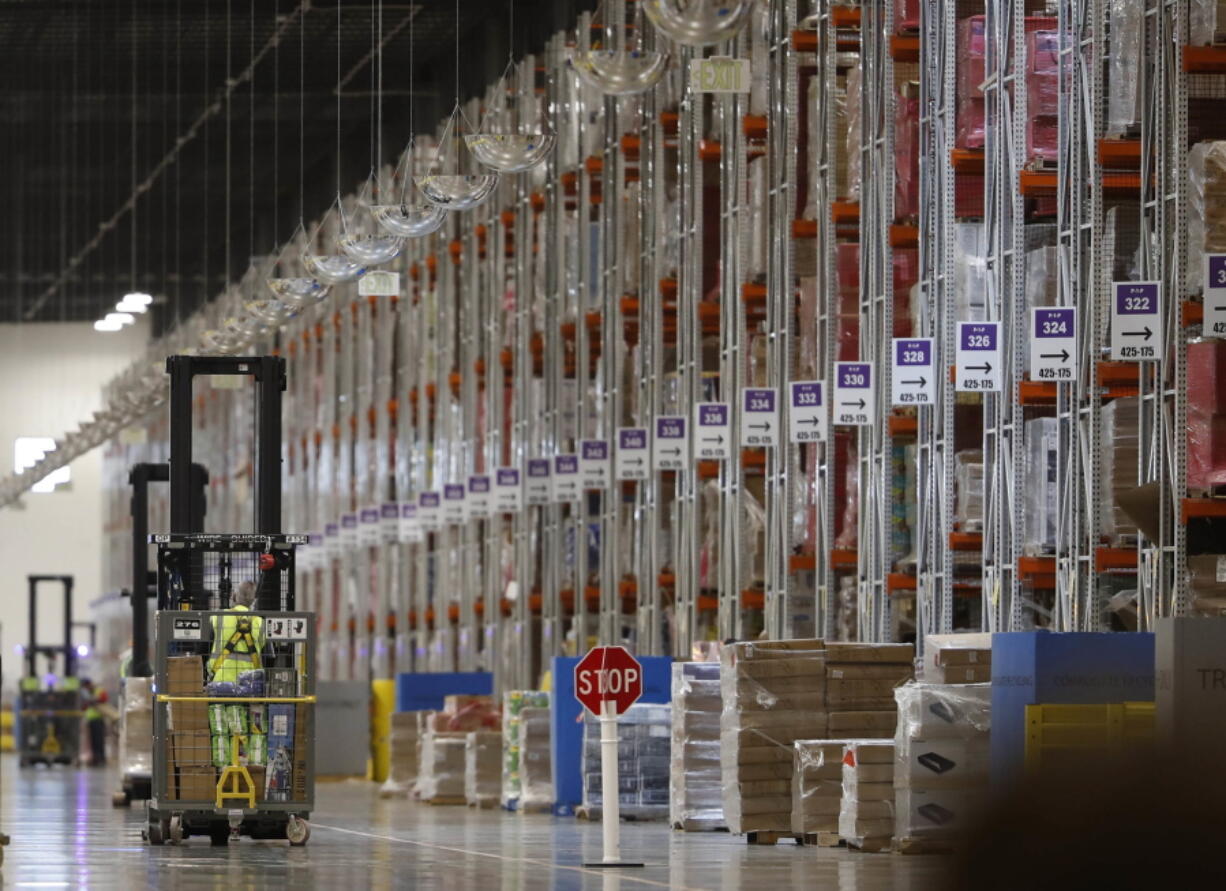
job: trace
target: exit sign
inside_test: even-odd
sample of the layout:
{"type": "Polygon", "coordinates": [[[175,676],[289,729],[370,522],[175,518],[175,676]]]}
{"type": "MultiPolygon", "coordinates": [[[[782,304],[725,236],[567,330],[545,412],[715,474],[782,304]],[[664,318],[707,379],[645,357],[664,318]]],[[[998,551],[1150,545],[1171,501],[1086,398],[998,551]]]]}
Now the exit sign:
{"type": "Polygon", "coordinates": [[[712,57],[692,60],[690,68],[690,88],[694,93],[749,93],[751,83],[749,60],[726,57],[712,57]]]}

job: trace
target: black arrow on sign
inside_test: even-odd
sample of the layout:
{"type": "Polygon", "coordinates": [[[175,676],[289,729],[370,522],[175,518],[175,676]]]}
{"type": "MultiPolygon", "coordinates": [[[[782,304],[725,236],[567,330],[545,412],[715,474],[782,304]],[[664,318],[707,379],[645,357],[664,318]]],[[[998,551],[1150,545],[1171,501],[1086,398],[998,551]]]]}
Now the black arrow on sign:
{"type": "Polygon", "coordinates": [[[1152,336],[1153,332],[1147,327],[1142,331],[1133,331],[1123,332],[1121,336],[1127,336],[1144,337],[1145,340],[1149,340],[1152,336]]]}
{"type": "Polygon", "coordinates": [[[1054,359],[1059,358],[1063,362],[1067,362],[1070,357],[1070,355],[1067,350],[1063,350],[1061,354],[1041,354],[1040,357],[1047,359],[1054,359]]]}
{"type": "Polygon", "coordinates": [[[752,424],[748,424],[747,427],[749,429],[758,429],[766,431],[770,431],[770,424],[768,423],[758,425],[752,424]]]}
{"type": "Polygon", "coordinates": [[[710,437],[703,437],[702,442],[715,442],[719,444],[722,444],[724,440],[721,434],[720,436],[714,438],[710,437]]]}
{"type": "Polygon", "coordinates": [[[866,401],[862,398],[858,403],[854,402],[844,402],[839,404],[845,407],[850,406],[861,408],[859,409],[863,410],[866,406],[866,401]]]}
{"type": "Polygon", "coordinates": [[[966,366],[967,371],[981,371],[985,373],[985,374],[990,373],[992,366],[988,363],[983,364],[985,365],[979,366],[966,366]]]}
{"type": "Polygon", "coordinates": [[[899,381],[903,385],[918,386],[922,387],[926,386],[926,379],[922,377],[918,381],[914,380],[909,380],[899,381]]]}
{"type": "Polygon", "coordinates": [[[642,465],[643,461],[642,457],[637,459],[624,459],[624,463],[629,464],[642,465]]]}
{"type": "Polygon", "coordinates": [[[681,450],[679,447],[674,449],[661,449],[662,453],[665,454],[680,455],[681,450]]]}
{"type": "Polygon", "coordinates": [[[810,424],[815,426],[819,424],[820,422],[819,418],[803,418],[797,419],[797,423],[802,424],[810,424]]]}

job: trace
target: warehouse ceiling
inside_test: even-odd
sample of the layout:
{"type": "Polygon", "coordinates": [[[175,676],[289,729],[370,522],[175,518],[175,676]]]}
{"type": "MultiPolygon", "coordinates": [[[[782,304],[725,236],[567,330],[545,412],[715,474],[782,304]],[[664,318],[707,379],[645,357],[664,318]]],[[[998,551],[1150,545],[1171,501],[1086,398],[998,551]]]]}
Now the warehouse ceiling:
{"type": "MultiPolygon", "coordinates": [[[[456,11],[452,0],[413,4],[374,0],[185,0],[0,0],[0,116],[3,165],[0,182],[6,225],[0,228],[0,321],[95,320],[133,287],[156,295],[155,329],[164,330],[243,273],[252,255],[268,254],[290,237],[301,213],[309,221],[324,211],[337,191],[338,89],[339,82],[340,179],[344,192],[353,191],[371,170],[377,107],[382,109],[384,159],[393,158],[407,143],[410,93],[417,130],[428,131],[450,108],[455,88],[456,11]],[[376,103],[374,47],[382,43],[382,102],[376,103]],[[301,150],[304,190],[299,188],[301,150]]],[[[509,11],[507,0],[459,0],[460,90],[465,97],[480,92],[501,73],[508,55],[509,11]]],[[[515,55],[540,50],[548,36],[593,5],[579,0],[515,0],[515,55]]]]}

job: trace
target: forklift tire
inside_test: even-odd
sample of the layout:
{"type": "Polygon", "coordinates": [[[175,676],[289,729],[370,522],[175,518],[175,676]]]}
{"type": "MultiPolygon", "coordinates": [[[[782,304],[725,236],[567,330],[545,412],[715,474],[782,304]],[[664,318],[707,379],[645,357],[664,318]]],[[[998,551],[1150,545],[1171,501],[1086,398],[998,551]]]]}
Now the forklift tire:
{"type": "Polygon", "coordinates": [[[146,832],[146,838],[151,846],[160,846],[164,844],[166,840],[167,828],[162,820],[151,819],[146,832]]]}
{"type": "Polygon", "coordinates": [[[209,829],[209,836],[211,845],[217,847],[223,847],[228,846],[230,835],[230,830],[228,822],[218,821],[210,824],[209,829]]]}

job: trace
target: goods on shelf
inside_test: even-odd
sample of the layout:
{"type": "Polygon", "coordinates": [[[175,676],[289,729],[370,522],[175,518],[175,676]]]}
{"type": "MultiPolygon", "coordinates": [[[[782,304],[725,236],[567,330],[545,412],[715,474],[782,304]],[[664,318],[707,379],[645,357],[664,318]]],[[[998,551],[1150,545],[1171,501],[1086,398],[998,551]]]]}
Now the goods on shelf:
{"type": "Polygon", "coordinates": [[[1214,339],[1188,344],[1187,359],[1188,406],[1187,417],[1187,483],[1191,490],[1205,490],[1226,484],[1226,341],[1214,339]]]}
{"type": "Polygon", "coordinates": [[[919,212],[919,153],[918,149],[920,113],[919,84],[914,82],[906,82],[895,99],[894,140],[895,177],[894,214],[896,219],[907,219],[917,217],[919,212]]]}
{"type": "Polygon", "coordinates": [[[926,667],[924,674],[925,681],[935,684],[966,684],[987,683],[991,681],[991,654],[990,641],[987,646],[961,645],[954,643],[947,645],[937,645],[930,640],[932,664],[926,667]]]}
{"type": "Polygon", "coordinates": [[[896,836],[899,840],[950,841],[968,828],[969,822],[986,800],[991,699],[991,684],[953,685],[914,683],[896,689],[899,716],[895,740],[896,836]]]}
{"type": "Polygon", "coordinates": [[[468,805],[485,807],[498,803],[501,789],[502,767],[502,732],[484,731],[472,731],[465,736],[465,798],[468,805]]]}
{"type": "Polygon", "coordinates": [[[788,831],[792,821],[792,793],[793,745],[796,740],[826,737],[825,686],[825,649],[821,639],[798,640],[745,642],[728,645],[721,652],[720,682],[723,701],[720,741],[724,813],[730,831],[737,833],[756,831],[788,831]]]}
{"type": "Polygon", "coordinates": [[[1189,45],[1211,45],[1217,42],[1217,35],[1226,31],[1226,3],[1221,0],[1189,0],[1189,45]]]}
{"type": "Polygon", "coordinates": [[[853,201],[858,201],[860,196],[861,170],[860,142],[861,138],[862,92],[862,73],[859,65],[854,65],[848,69],[845,84],[845,129],[843,133],[844,150],[846,159],[846,192],[841,196],[853,201]]]}
{"type": "Polygon", "coordinates": [[[1218,554],[1204,554],[1187,557],[1188,577],[1188,585],[1194,611],[1199,614],[1215,616],[1226,615],[1226,555],[1218,554]]]}
{"type": "Polygon", "coordinates": [[[1037,30],[1026,33],[1027,64],[1026,73],[1027,97],[1027,114],[1026,127],[1028,159],[1055,162],[1059,156],[1059,132],[1057,111],[1060,91],[1059,32],[1052,30],[1037,30]]]}
{"type": "Polygon", "coordinates": [[[958,222],[953,224],[954,234],[953,254],[955,309],[957,321],[982,321],[986,319],[986,304],[988,289],[988,278],[986,266],[987,249],[983,224],[978,222],[958,222]]]}
{"type": "Polygon", "coordinates": [[[555,800],[551,766],[551,749],[550,708],[524,706],[520,711],[519,761],[520,777],[519,810],[549,808],[555,800]]]}
{"type": "Polygon", "coordinates": [[[425,729],[426,712],[415,711],[411,712],[396,712],[391,715],[391,727],[389,743],[389,763],[388,778],[379,790],[382,797],[407,796],[411,794],[418,778],[421,736],[425,729]]]}
{"type": "MultiPolygon", "coordinates": [[[[620,814],[642,820],[667,818],[669,811],[669,769],[671,742],[671,718],[669,705],[638,703],[631,706],[618,719],[618,791],[620,814]]],[[[600,720],[585,710],[584,717],[582,761],[583,787],[583,806],[591,813],[599,811],[603,803],[601,760],[600,720]]]]}
{"type": "Polygon", "coordinates": [[[1025,421],[1026,472],[1024,549],[1030,554],[1050,553],[1055,548],[1058,501],[1057,478],[1059,462],[1059,425],[1056,418],[1040,417],[1025,421]]]}
{"type": "Polygon", "coordinates": [[[1188,159],[1187,262],[1185,286],[1192,292],[1200,292],[1203,273],[1203,254],[1226,252],[1226,141],[1197,142],[1190,148],[1188,159]]]}
{"type": "Polygon", "coordinates": [[[720,715],[722,703],[720,691],[720,664],[713,662],[673,662],[672,667],[672,697],[670,783],[670,822],[673,827],[689,830],[717,829],[725,826],[722,799],[722,780],[720,760],[720,715]]]}
{"type": "Polygon", "coordinates": [[[959,21],[957,28],[957,57],[959,61],[957,76],[956,144],[958,148],[976,149],[984,147],[985,125],[985,102],[981,87],[986,75],[986,50],[987,46],[985,20],[983,16],[972,16],[959,21]]]}
{"type": "Polygon", "coordinates": [[[960,450],[954,454],[955,469],[955,522],[962,531],[982,531],[984,518],[983,491],[984,479],[982,450],[960,450]]]}
{"type": "MultiPolygon", "coordinates": [[[[1131,133],[1140,121],[1140,79],[1136,75],[1136,65],[1142,51],[1142,32],[1144,8],[1131,0],[1108,0],[1106,7],[1106,18],[1110,36],[1107,81],[1107,107],[1106,136],[1118,138],[1131,133]]],[[[1193,6],[1202,0],[1193,0],[1193,6]]]]}
{"type": "Polygon", "coordinates": [[[914,647],[910,644],[869,644],[828,642],[826,646],[826,698],[830,739],[887,739],[893,736],[896,718],[894,687],[914,678],[914,647]]]}
{"type": "Polygon", "coordinates": [[[1135,539],[1137,528],[1120,505],[1118,493],[1135,489],[1137,485],[1140,456],[1139,428],[1140,400],[1134,396],[1111,400],[1102,409],[1102,444],[1103,450],[1101,500],[1102,534],[1113,544],[1135,539]]]}
{"type": "Polygon", "coordinates": [[[866,850],[886,850],[890,845],[895,832],[894,801],[895,745],[893,741],[886,742],[858,740],[846,743],[842,763],[842,797],[838,823],[840,836],[853,846],[866,850]]]}
{"type": "Polygon", "coordinates": [[[429,730],[422,736],[418,782],[417,786],[419,797],[423,800],[439,804],[465,804],[465,753],[467,733],[429,730]]]}
{"type": "Polygon", "coordinates": [[[1057,247],[1051,245],[1045,245],[1029,249],[1025,255],[1025,289],[1027,310],[1036,307],[1054,306],[1058,304],[1059,272],[1057,247]]]}
{"type": "Polygon", "coordinates": [[[845,745],[842,741],[820,740],[797,740],[794,744],[792,811],[791,832],[800,835],[823,832],[838,833],[843,791],[843,754],[845,745]]]}
{"type": "Polygon", "coordinates": [[[524,709],[534,708],[549,712],[549,693],[544,691],[507,691],[503,696],[503,757],[501,802],[504,807],[513,807],[521,795],[521,766],[522,762],[521,739],[521,716],[524,709]]]}

